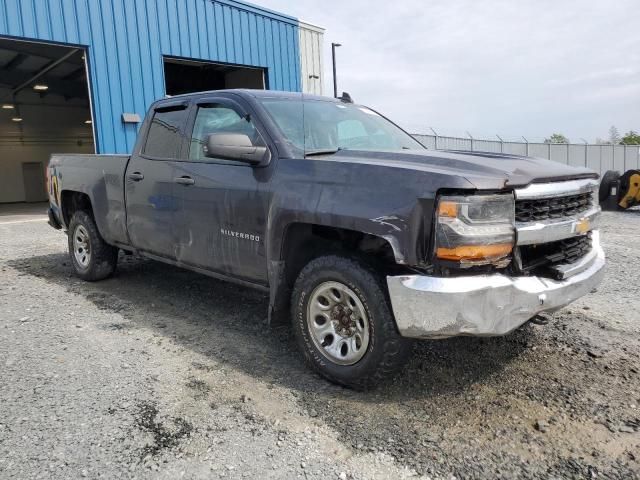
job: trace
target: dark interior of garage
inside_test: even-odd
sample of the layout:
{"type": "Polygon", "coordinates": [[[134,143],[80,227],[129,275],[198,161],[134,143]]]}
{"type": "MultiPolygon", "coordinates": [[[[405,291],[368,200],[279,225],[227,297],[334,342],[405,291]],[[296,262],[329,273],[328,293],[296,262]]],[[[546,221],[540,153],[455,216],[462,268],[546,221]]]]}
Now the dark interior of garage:
{"type": "Polygon", "coordinates": [[[166,91],[167,95],[175,95],[203,91],[237,88],[265,89],[266,78],[264,69],[251,67],[230,65],[220,63],[197,61],[165,57],[164,64],[166,91]]]}
{"type": "Polygon", "coordinates": [[[45,201],[46,197],[45,182],[45,169],[51,153],[94,153],[93,132],[84,53],[82,49],[42,43],[0,39],[0,203],[45,201]]]}

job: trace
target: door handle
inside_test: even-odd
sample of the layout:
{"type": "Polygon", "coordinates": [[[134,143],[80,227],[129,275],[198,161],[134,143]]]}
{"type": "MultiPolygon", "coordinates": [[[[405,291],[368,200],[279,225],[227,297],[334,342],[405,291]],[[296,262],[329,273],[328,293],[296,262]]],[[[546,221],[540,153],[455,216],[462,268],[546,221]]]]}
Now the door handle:
{"type": "Polygon", "coordinates": [[[133,172],[128,175],[129,179],[133,180],[134,181],[140,181],[144,179],[144,175],[142,173],[138,172],[133,172]]]}
{"type": "Polygon", "coordinates": [[[174,179],[174,182],[183,185],[187,186],[195,184],[195,180],[193,178],[186,176],[181,176],[183,177],[178,177],[174,179]]]}

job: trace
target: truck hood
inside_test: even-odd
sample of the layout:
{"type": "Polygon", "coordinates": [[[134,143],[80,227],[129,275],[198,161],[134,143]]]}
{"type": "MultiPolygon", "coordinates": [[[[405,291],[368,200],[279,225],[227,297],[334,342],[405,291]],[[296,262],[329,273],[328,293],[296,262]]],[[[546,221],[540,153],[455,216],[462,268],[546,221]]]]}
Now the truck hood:
{"type": "Polygon", "coordinates": [[[453,175],[464,178],[478,189],[497,189],[522,187],[532,183],[540,183],[582,178],[598,178],[598,174],[587,168],[571,166],[548,160],[539,158],[489,152],[463,151],[405,150],[381,152],[342,150],[326,159],[358,163],[367,163],[411,170],[453,175]]]}

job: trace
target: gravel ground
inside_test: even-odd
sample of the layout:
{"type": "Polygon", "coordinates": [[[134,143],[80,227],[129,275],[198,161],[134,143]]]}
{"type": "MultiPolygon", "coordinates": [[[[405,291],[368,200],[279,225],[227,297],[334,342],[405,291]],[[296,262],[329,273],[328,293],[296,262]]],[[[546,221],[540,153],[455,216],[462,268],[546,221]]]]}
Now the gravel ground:
{"type": "Polygon", "coordinates": [[[122,256],[117,277],[91,285],[74,278],[66,252],[66,237],[36,218],[0,217],[0,478],[354,478],[640,478],[640,270],[636,251],[640,237],[640,211],[603,214],[603,239],[609,259],[607,278],[599,291],[554,315],[546,326],[527,325],[508,337],[489,339],[456,339],[419,343],[408,369],[390,384],[370,393],[357,393],[328,384],[303,366],[287,327],[270,328],[266,324],[267,296],[185,271],[131,256],[122,256]]]}

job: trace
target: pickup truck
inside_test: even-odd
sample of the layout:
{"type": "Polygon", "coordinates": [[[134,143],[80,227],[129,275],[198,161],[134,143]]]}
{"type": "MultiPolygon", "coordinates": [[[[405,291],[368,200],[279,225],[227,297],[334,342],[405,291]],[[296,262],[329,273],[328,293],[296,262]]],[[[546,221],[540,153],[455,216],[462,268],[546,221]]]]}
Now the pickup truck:
{"type": "Polygon", "coordinates": [[[67,231],[70,259],[78,276],[92,282],[114,274],[120,249],[269,293],[269,322],[290,318],[298,346],[309,364],[330,381],[354,388],[370,388],[398,370],[408,360],[415,339],[436,339],[461,335],[482,336],[505,335],[545,312],[553,312],[593,290],[603,278],[605,260],[598,233],[598,176],[592,171],[534,158],[499,153],[430,150],[385,117],[370,108],[353,103],[348,95],[337,99],[274,91],[224,90],[166,98],[153,103],[142,125],[132,155],[52,155],[48,169],[51,226],[67,231]]]}

